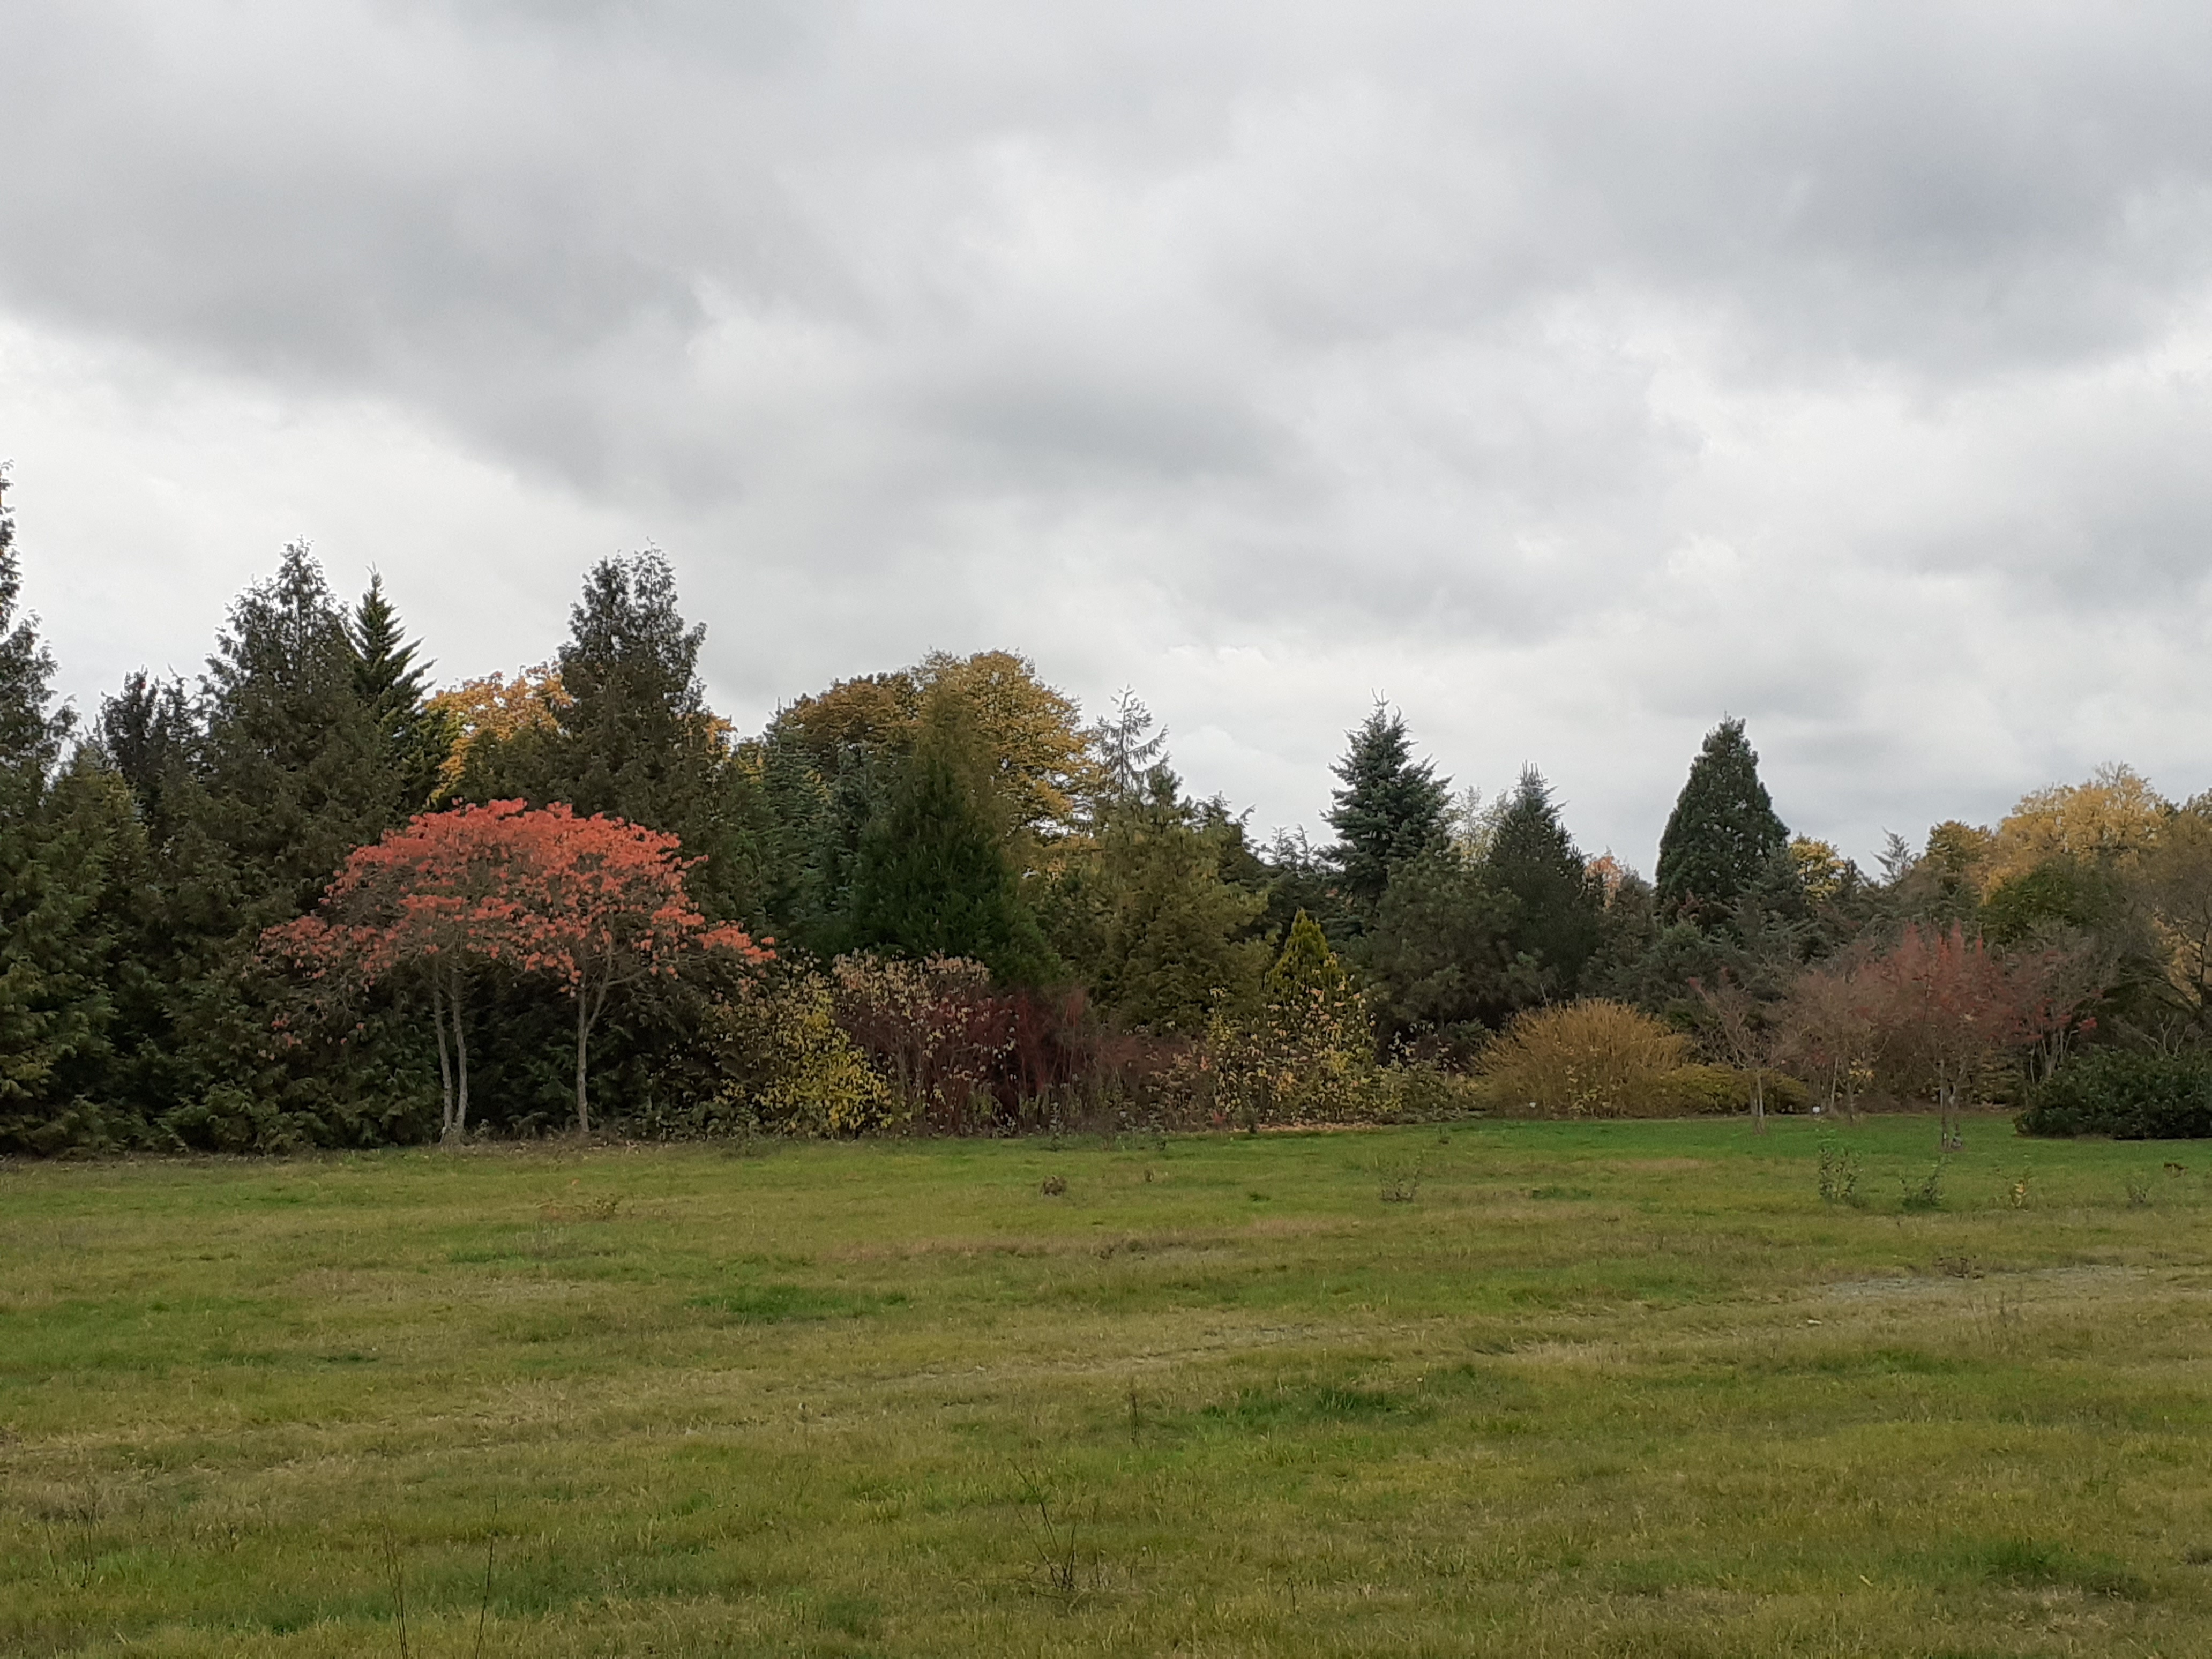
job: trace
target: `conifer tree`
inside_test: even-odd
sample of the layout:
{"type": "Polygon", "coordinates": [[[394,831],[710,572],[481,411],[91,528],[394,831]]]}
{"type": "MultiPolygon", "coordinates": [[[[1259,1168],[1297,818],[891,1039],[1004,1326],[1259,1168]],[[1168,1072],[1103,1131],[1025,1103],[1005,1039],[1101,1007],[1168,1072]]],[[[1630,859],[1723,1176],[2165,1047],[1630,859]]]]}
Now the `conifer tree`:
{"type": "Polygon", "coordinates": [[[1224,878],[1224,864],[1234,859],[1242,824],[1226,814],[1183,799],[1177,779],[1164,766],[1153,767],[1143,793],[1109,805],[1090,850],[1070,858],[1054,891],[1055,943],[1105,1006],[1133,1024],[1160,1031],[1200,1032],[1215,1012],[1243,1012],[1255,1005],[1270,947],[1253,934],[1266,902],[1264,894],[1224,878]]]}
{"type": "Polygon", "coordinates": [[[80,810],[75,791],[58,792],[56,769],[73,720],[69,709],[52,707],[53,660],[21,605],[22,578],[0,473],[0,1146],[52,1151],[58,1119],[92,1077],[104,1054],[108,1018],[106,941],[96,923],[108,860],[107,837],[121,820],[80,810]]]}
{"type": "Polygon", "coordinates": [[[1561,821],[1549,788],[1536,769],[1529,766],[1492,821],[1483,863],[1489,886],[1514,901],[1504,933],[1511,952],[1534,969],[1535,990],[1545,999],[1571,994],[1599,940],[1603,905],[1601,890],[1589,876],[1585,861],[1561,821]]]}
{"type": "Polygon", "coordinates": [[[1271,1001],[1290,1001],[1316,994],[1333,995],[1342,991],[1347,982],[1345,969],[1331,950],[1322,927],[1302,908],[1297,915],[1281,951],[1266,976],[1265,988],[1271,1001]]]}
{"type": "Polygon", "coordinates": [[[1711,927],[1727,916],[1739,897],[1789,846],[1790,836],[1758,775],[1758,757],[1748,744],[1742,720],[1724,719],[1705,738],[1663,831],[1655,877],[1661,913],[1711,927]]]}
{"type": "Polygon", "coordinates": [[[368,707],[392,750],[402,793],[410,808],[428,805],[448,745],[440,724],[426,709],[428,663],[417,663],[418,644],[406,638],[397,611],[383,590],[380,575],[372,572],[370,585],[348,620],[356,655],[355,677],[356,696],[368,707]]]}
{"type": "Polygon", "coordinates": [[[687,623],[679,609],[674,574],[664,555],[649,550],[627,557],[604,559],[589,571],[556,664],[561,692],[549,724],[524,729],[505,741],[472,745],[460,793],[475,800],[520,796],[540,805],[560,801],[586,815],[603,813],[678,836],[688,857],[703,860],[691,877],[695,898],[712,918],[761,920],[750,876],[760,861],[750,833],[757,815],[750,779],[737,761],[724,726],[708,708],[697,665],[706,629],[687,623]]]}
{"type": "Polygon", "coordinates": [[[861,836],[853,879],[848,925],[851,945],[915,959],[939,954],[981,960],[1002,982],[1036,983],[1048,976],[1053,964],[1037,918],[1024,901],[983,788],[972,775],[973,736],[963,730],[954,705],[944,705],[924,729],[883,808],[861,836]]]}
{"type": "Polygon", "coordinates": [[[1343,786],[1334,792],[1328,820],[1340,838],[1332,852],[1348,894],[1369,905],[1381,898],[1393,869],[1444,837],[1449,781],[1435,778],[1432,763],[1413,762],[1405,720],[1399,713],[1378,703],[1361,726],[1350,733],[1347,750],[1333,769],[1343,786]]]}

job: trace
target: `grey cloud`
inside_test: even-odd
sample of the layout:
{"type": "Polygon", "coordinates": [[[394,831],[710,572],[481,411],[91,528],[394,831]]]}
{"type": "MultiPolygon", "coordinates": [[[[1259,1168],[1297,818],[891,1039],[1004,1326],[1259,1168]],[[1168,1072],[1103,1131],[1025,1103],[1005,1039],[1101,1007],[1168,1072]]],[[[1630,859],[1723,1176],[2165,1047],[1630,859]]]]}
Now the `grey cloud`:
{"type": "Polygon", "coordinates": [[[1867,838],[1942,788],[2001,792],[2021,770],[2090,763],[2124,740],[2180,771],[2212,762],[2139,675],[2118,703],[2084,704],[2116,653],[2166,665],[2194,651],[2212,508],[2199,458],[2212,416],[2212,21],[2185,8],[1722,4],[1034,6],[366,0],[316,7],[91,0],[13,21],[0,83],[0,321],[121,349],[306,410],[371,408],[560,503],[669,545],[709,621],[717,684],[753,706],[923,645],[1024,644],[1094,696],[1128,677],[1266,799],[1262,818],[1312,815],[1328,749],[1378,678],[1403,679],[1450,769],[1496,781],[1542,743],[1607,841],[1649,839],[1697,735],[1723,705],[1751,716],[1809,818],[1867,838]],[[1988,695],[2026,650],[2056,654],[2037,684],[1988,695]],[[771,602],[789,625],[748,640],[771,602]]]}

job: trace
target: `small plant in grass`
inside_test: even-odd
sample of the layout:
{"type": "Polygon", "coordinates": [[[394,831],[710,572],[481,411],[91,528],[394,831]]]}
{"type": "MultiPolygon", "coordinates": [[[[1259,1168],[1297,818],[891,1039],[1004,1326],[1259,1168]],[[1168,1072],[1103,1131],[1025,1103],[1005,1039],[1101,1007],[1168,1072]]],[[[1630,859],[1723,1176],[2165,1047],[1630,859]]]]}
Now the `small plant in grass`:
{"type": "Polygon", "coordinates": [[[1042,1195],[1048,1197],[1064,1196],[1067,1191],[1067,1183],[1064,1176],[1055,1174],[1046,1176],[1040,1184],[1042,1195]]]}
{"type": "Polygon", "coordinates": [[[1379,1197],[1383,1203],[1411,1203],[1417,1196],[1425,1171],[1422,1162],[1417,1159],[1378,1164],[1379,1197]]]}
{"type": "Polygon", "coordinates": [[[1032,1545],[1045,1586],[1072,1606],[1085,1592],[1086,1577],[1095,1579],[1097,1567],[1095,1559],[1087,1576],[1079,1547],[1079,1525],[1072,1508],[1058,1501],[1058,1494],[1040,1472],[1016,1468],[1015,1472],[1024,1488],[1024,1507],[1029,1512],[1032,1545]]]}
{"type": "Polygon", "coordinates": [[[1916,1185],[1909,1176],[1900,1181],[1900,1208],[1908,1212],[1927,1212],[1941,1210],[1942,1203],[1942,1182],[1945,1170],[1945,1160],[1939,1159],[1926,1176],[1916,1185]]]}
{"type": "Polygon", "coordinates": [[[1818,1188],[1822,1202],[1831,1205],[1843,1204],[1856,1207],[1863,1202],[1857,1190],[1860,1171],[1856,1154],[1844,1146],[1839,1137],[1832,1132],[1821,1134],[1819,1142],[1818,1188]]]}
{"type": "Polygon", "coordinates": [[[2007,1189],[2006,1199],[2008,1207],[2016,1210],[2025,1210],[2030,1206],[2031,1199],[2029,1175],[2023,1170],[2007,1189]]]}
{"type": "Polygon", "coordinates": [[[2125,1182],[2127,1207],[2130,1209],[2144,1209],[2151,1206],[2151,1182],[2147,1176],[2131,1175],[2127,1177],[2125,1182]]]}

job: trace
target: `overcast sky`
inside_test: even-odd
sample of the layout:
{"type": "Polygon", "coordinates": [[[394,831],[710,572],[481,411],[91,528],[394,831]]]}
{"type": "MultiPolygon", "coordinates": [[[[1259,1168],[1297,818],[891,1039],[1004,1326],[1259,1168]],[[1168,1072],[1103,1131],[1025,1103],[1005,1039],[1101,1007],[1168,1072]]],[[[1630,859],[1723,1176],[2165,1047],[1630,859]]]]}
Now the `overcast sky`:
{"type": "Polygon", "coordinates": [[[450,679],[547,657],[588,562],[651,542],[675,562],[717,706],[750,727],[789,696],[939,648],[1016,647],[1089,707],[1131,684],[1162,714],[1188,783],[1317,831],[1344,730],[1387,696],[1445,772],[1492,791],[1538,763],[1583,843],[1650,869],[1658,831],[1701,733],[1724,712],[1745,717],[1784,817],[1861,854],[1946,816],[1991,819],[2025,789],[2126,758],[2175,795],[2212,786],[2207,553],[2212,547],[2212,10],[2051,3],[1541,4],[759,0],[30,3],[9,8],[0,74],[0,421],[29,593],[82,708],[138,665],[194,672],[232,594],[304,537],[349,593],[376,567],[450,679]]]}

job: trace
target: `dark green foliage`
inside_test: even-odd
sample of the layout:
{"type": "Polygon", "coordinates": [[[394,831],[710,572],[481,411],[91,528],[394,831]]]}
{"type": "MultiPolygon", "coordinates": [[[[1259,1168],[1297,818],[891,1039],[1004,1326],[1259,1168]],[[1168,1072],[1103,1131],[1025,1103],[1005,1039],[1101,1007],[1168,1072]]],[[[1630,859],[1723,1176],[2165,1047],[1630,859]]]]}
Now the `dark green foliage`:
{"type": "Polygon", "coordinates": [[[1484,865],[1445,842],[1398,866],[1358,949],[1358,960],[1376,985],[1385,1044],[1440,1047],[1447,1053],[1469,1053],[1481,1042],[1486,1023],[1498,1019],[1519,1001],[1524,979],[1516,974],[1510,935],[1516,902],[1492,885],[1484,865]]]}
{"type": "Polygon", "coordinates": [[[1035,985],[1051,976],[1054,966],[1036,917],[1024,900],[989,808],[988,793],[971,775],[974,745],[950,705],[925,728],[887,801],[861,836],[853,877],[848,924],[851,946],[916,959],[939,954],[980,960],[1003,982],[1035,985]]]}
{"type": "Polygon", "coordinates": [[[416,662],[418,646],[405,637],[398,613],[383,590],[380,576],[373,574],[369,587],[349,618],[350,637],[356,653],[355,680],[356,696],[368,708],[391,750],[402,798],[412,809],[428,805],[449,745],[444,727],[424,708],[428,664],[416,662]]]}
{"type": "Polygon", "coordinates": [[[69,711],[52,707],[52,659],[21,606],[21,571],[0,474],[0,1149],[47,1151],[80,1137],[96,1112],[86,1097],[104,1064],[112,1012],[113,936],[100,914],[113,866],[128,850],[119,843],[132,828],[127,796],[105,771],[88,763],[56,775],[62,747],[73,723],[69,711]]]}
{"type": "Polygon", "coordinates": [[[1327,819],[1340,838],[1330,852],[1346,894],[1370,906],[1382,898],[1393,869],[1443,840],[1445,834],[1449,781],[1435,778],[1431,763],[1413,762],[1406,723],[1399,713],[1379,704],[1350,736],[1346,752],[1333,769],[1340,782],[1327,819]]]}
{"type": "Polygon", "coordinates": [[[1482,864],[1487,885],[1513,902],[1504,927],[1507,947],[1533,981],[1540,1000],[1572,997],[1601,938],[1603,892],[1560,821],[1548,787],[1534,769],[1528,768],[1496,817],[1482,864]]]}
{"type": "Polygon", "coordinates": [[[1742,720],[1728,719],[1708,733],[1662,833],[1656,878],[1661,911],[1711,926],[1725,918],[1739,897],[1788,846],[1789,836],[1757,774],[1758,757],[1748,744],[1742,720]]]}
{"type": "Polygon", "coordinates": [[[2107,930],[2123,922],[2128,897],[2115,870],[2090,861],[2060,855],[1994,888],[1981,902],[1980,915],[1984,931],[1992,942],[2009,948],[2060,935],[2069,930],[2107,930]]]}
{"type": "Polygon", "coordinates": [[[1243,846],[1241,824],[1216,805],[1195,805],[1182,798],[1173,774],[1155,767],[1143,791],[1108,803],[1097,824],[1095,851],[1073,860],[1054,888],[1048,913],[1054,946],[1106,1008],[1130,1024],[1163,1032],[1199,1033],[1214,1012],[1238,1012],[1255,1003],[1270,947],[1255,934],[1266,903],[1261,893],[1225,878],[1224,868],[1250,856],[1243,846]]]}
{"type": "Polygon", "coordinates": [[[679,609],[673,571],[662,554],[649,550],[624,558],[603,560],[588,573],[556,663],[564,699],[555,705],[551,729],[527,729],[507,741],[472,744],[460,792],[470,799],[520,797],[537,805],[564,801],[581,814],[606,814],[679,836],[688,855],[702,860],[689,879],[693,897],[710,917],[764,923],[760,884],[777,878],[771,850],[760,846],[760,807],[753,777],[733,753],[723,727],[708,708],[696,669],[705,628],[686,624],[679,609]]]}
{"type": "Polygon", "coordinates": [[[2057,1136],[2096,1134],[2126,1139],[2212,1137],[2212,1054],[2161,1054],[2101,1048],[2077,1054],[2063,1064],[2034,1091],[2018,1122],[2026,1133],[2057,1136]]]}

